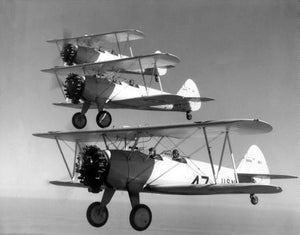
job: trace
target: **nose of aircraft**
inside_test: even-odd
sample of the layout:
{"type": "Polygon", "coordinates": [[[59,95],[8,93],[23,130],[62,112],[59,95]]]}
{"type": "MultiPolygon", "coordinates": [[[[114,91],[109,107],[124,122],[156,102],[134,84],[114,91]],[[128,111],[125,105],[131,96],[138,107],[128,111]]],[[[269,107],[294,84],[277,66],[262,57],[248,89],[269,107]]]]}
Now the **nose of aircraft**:
{"type": "Polygon", "coordinates": [[[77,165],[77,171],[79,175],[80,182],[86,186],[88,186],[90,192],[97,193],[101,191],[101,185],[105,182],[109,169],[110,163],[109,158],[109,154],[105,151],[100,150],[97,146],[93,145],[84,147],[78,158],[77,165]]]}
{"type": "Polygon", "coordinates": [[[61,56],[63,61],[68,65],[73,65],[75,61],[78,49],[79,48],[75,45],[69,43],[65,45],[64,46],[61,52],[61,56]]]}
{"type": "Polygon", "coordinates": [[[85,80],[83,77],[76,74],[70,73],[66,79],[64,86],[65,89],[64,90],[67,98],[71,99],[73,104],[79,103],[79,101],[82,97],[84,91],[85,85],[85,80]]]}

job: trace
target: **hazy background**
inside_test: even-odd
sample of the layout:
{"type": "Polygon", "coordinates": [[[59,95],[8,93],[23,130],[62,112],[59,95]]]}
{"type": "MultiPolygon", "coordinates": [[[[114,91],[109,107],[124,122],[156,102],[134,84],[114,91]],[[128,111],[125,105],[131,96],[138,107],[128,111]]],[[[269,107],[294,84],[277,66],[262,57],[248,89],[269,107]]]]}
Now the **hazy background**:
{"type": "MultiPolygon", "coordinates": [[[[137,29],[146,33],[146,39],[133,43],[134,54],[152,53],[157,50],[176,54],[182,62],[164,76],[162,83],[166,91],[176,92],[188,77],[197,83],[202,96],[213,97],[216,101],[203,105],[201,110],[193,114],[193,121],[232,118],[259,118],[268,122],[274,127],[274,131],[268,135],[245,137],[232,137],[237,161],[241,159],[251,144],[258,144],[265,155],[272,173],[299,175],[300,163],[299,84],[297,62],[297,18],[298,14],[297,1],[288,0],[230,0],[226,1],[216,0],[198,1],[150,0],[146,1],[130,0],[121,1],[71,0],[42,1],[32,0],[0,0],[0,142],[0,233],[11,232],[60,233],[134,233],[128,222],[130,207],[128,196],[125,192],[116,194],[109,206],[111,215],[108,224],[100,229],[91,228],[85,218],[85,210],[92,201],[99,200],[101,195],[91,195],[84,190],[58,188],[48,184],[49,180],[66,179],[67,173],[54,142],[33,137],[32,133],[54,130],[74,130],[70,121],[74,111],[56,107],[50,104],[63,100],[60,90],[53,88],[53,76],[39,71],[60,63],[56,46],[45,42],[47,39],[62,38],[64,29],[72,32],[72,36],[107,32],[125,29],[137,29]]],[[[299,179],[272,182],[283,187],[283,193],[276,195],[262,195],[259,206],[251,206],[247,196],[208,196],[190,197],[151,195],[142,195],[142,202],[150,206],[153,213],[153,221],[146,233],[181,234],[185,233],[222,234],[240,233],[257,234],[299,234],[300,204],[299,200],[300,194],[299,179]]],[[[151,112],[124,110],[111,110],[114,126],[187,122],[184,113],[151,112]]],[[[98,128],[95,123],[96,111],[88,111],[88,129],[98,128]]],[[[194,157],[207,162],[207,155],[194,157]]]]}

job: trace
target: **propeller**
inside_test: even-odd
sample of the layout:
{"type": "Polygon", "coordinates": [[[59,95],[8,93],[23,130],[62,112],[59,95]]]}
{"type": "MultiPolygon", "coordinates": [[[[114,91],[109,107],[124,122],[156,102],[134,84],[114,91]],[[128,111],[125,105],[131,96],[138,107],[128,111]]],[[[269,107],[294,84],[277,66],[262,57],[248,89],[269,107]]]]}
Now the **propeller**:
{"type": "Polygon", "coordinates": [[[76,57],[78,49],[78,46],[74,45],[70,43],[67,43],[67,44],[63,46],[63,48],[61,52],[61,57],[64,62],[69,66],[74,64],[76,57]]]}
{"type": "Polygon", "coordinates": [[[88,145],[84,147],[78,158],[77,165],[77,171],[79,174],[79,178],[81,183],[89,187],[89,191],[96,193],[101,191],[101,186],[104,182],[106,178],[109,168],[109,158],[105,151],[101,151],[96,145],[88,145]]]}
{"type": "MultiPolygon", "coordinates": [[[[60,54],[62,59],[68,66],[73,65],[77,54],[78,48],[79,47],[75,45],[67,42],[68,41],[64,41],[62,49],[60,54]]],[[[71,38],[71,31],[64,29],[63,33],[63,37],[64,39],[71,38]]]]}
{"type": "Polygon", "coordinates": [[[82,97],[85,86],[85,81],[83,77],[79,75],[72,73],[70,73],[67,77],[64,86],[65,89],[64,89],[66,97],[67,98],[71,99],[72,103],[77,104],[79,103],[79,100],[83,98],[84,97],[82,97]]]}
{"type": "MultiPolygon", "coordinates": [[[[54,89],[61,88],[64,84],[64,82],[60,79],[62,78],[57,77],[53,77],[51,87],[50,89],[52,90],[54,89]]],[[[62,51],[60,52],[60,56],[57,56],[53,61],[53,67],[58,66],[60,64],[61,64],[62,57],[61,55],[63,50],[66,46],[67,45],[67,41],[64,41],[62,47],[62,51]]],[[[63,39],[71,38],[72,36],[72,32],[69,30],[65,28],[64,27],[63,34],[63,39]]],[[[62,62],[66,63],[65,61],[62,62]]]]}

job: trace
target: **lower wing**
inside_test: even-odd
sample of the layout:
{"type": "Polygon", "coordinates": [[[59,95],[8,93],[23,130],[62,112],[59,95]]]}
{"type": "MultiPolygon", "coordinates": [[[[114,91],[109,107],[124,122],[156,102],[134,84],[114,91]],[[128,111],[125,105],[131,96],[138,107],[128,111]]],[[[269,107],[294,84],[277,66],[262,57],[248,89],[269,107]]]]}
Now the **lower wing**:
{"type": "Polygon", "coordinates": [[[243,183],[237,184],[221,184],[199,185],[192,184],[190,185],[181,185],[159,186],[146,186],[143,191],[147,192],[165,194],[189,195],[202,195],[225,194],[269,194],[278,193],[282,191],[281,187],[270,185],[249,184],[243,183]]]}

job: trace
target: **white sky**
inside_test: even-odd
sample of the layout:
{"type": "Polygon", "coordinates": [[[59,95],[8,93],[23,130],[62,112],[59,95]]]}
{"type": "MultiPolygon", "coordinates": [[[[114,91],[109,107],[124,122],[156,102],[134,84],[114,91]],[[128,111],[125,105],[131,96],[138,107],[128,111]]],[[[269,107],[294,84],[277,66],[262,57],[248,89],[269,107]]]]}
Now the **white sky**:
{"type": "MultiPolygon", "coordinates": [[[[74,110],[68,110],[50,105],[54,102],[62,101],[61,91],[52,88],[52,77],[39,71],[51,67],[59,61],[56,46],[44,42],[49,39],[62,37],[64,28],[71,31],[73,36],[112,31],[131,28],[143,31],[147,38],[134,44],[134,54],[152,53],[157,50],[176,54],[182,62],[162,79],[165,91],[176,92],[187,78],[192,78],[198,85],[202,96],[215,97],[216,101],[203,105],[201,111],[194,113],[194,121],[230,118],[259,118],[268,122],[275,128],[271,134],[255,137],[234,137],[233,146],[237,153],[237,160],[241,158],[251,144],[256,144],[260,146],[265,155],[272,173],[299,175],[300,160],[299,129],[299,81],[297,77],[296,47],[297,25],[296,1],[263,0],[225,1],[174,1],[170,0],[158,1],[151,0],[101,1],[66,0],[46,1],[5,1],[0,2],[0,100],[0,128],[0,158],[0,196],[64,197],[64,189],[55,189],[47,184],[48,180],[60,179],[67,175],[54,142],[33,137],[32,133],[53,130],[73,130],[71,120],[74,110]]],[[[123,110],[111,110],[114,126],[186,122],[184,113],[150,112],[123,110]]],[[[294,206],[299,208],[299,180],[274,182],[283,187],[283,193],[272,200],[273,195],[266,197],[272,202],[279,200],[280,206],[294,206]]],[[[96,112],[91,110],[88,114],[88,129],[97,128],[94,122],[96,112]]],[[[85,192],[84,197],[90,196],[85,192]]]]}

